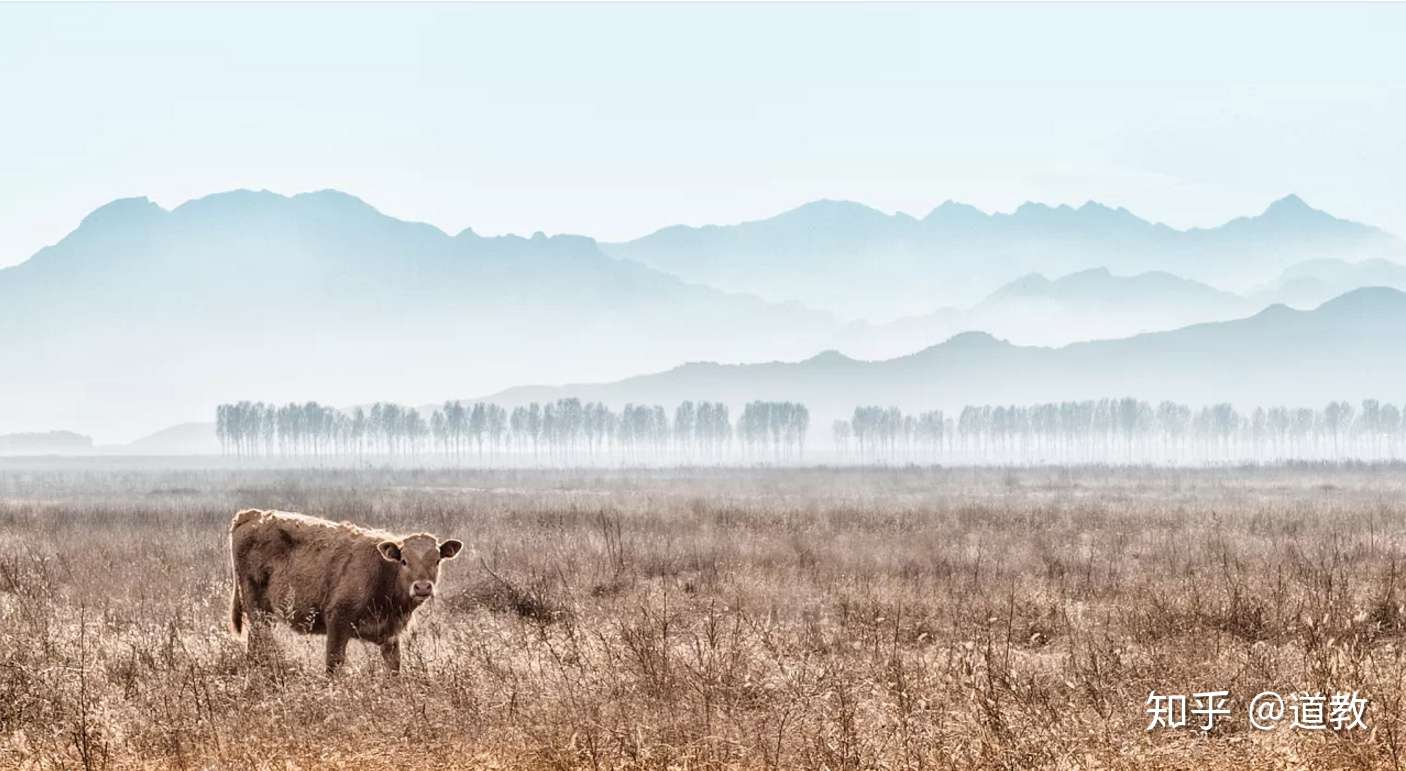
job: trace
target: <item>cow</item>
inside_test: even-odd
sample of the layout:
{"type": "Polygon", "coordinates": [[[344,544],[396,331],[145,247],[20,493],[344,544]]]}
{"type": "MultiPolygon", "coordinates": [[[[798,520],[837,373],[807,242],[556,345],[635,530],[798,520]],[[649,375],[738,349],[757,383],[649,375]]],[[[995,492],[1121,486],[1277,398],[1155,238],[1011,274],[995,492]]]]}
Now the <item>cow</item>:
{"type": "Polygon", "coordinates": [[[241,633],[246,615],[249,621],[248,652],[256,655],[265,644],[271,646],[271,622],[282,619],[300,633],[325,635],[325,666],[329,676],[344,662],[347,641],[354,638],[377,645],[391,672],[400,672],[399,635],[410,622],[417,608],[434,596],[441,562],[455,558],[463,547],[459,540],[438,541],[432,534],[420,533],[402,536],[301,514],[271,510],[249,509],[235,514],[229,531],[233,584],[230,608],[230,628],[236,636],[241,633]]]}

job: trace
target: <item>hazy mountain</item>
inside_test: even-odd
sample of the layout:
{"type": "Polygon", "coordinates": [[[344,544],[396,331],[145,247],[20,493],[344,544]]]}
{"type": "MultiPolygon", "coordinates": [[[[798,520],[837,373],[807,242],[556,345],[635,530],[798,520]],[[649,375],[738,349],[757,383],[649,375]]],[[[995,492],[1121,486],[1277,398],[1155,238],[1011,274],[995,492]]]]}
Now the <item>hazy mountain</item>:
{"type": "Polygon", "coordinates": [[[27,455],[62,455],[91,453],[95,449],[91,437],[68,431],[50,431],[39,433],[0,434],[0,456],[27,455]]]}
{"type": "Polygon", "coordinates": [[[1182,278],[1165,272],[1155,271],[1129,276],[1115,276],[1106,268],[1098,267],[1051,280],[1040,274],[1031,274],[1004,286],[984,300],[982,306],[993,307],[1014,302],[1039,301],[1056,302],[1066,305],[1078,305],[1099,310],[1132,308],[1151,303],[1159,305],[1237,303],[1242,299],[1202,283],[1182,278]]]}
{"type": "Polygon", "coordinates": [[[803,355],[822,347],[834,329],[829,315],[718,292],[602,253],[591,239],[577,237],[483,238],[467,230],[452,237],[429,225],[395,220],[351,196],[331,191],[287,197],[265,192],[236,191],[202,198],[167,211],[144,199],[120,200],[96,210],[69,236],[20,265],[0,271],[0,335],[6,350],[5,398],[0,401],[0,427],[21,431],[70,424],[118,441],[161,424],[208,419],[215,403],[236,399],[297,400],[352,403],[381,399],[407,400],[568,377],[614,377],[691,358],[738,360],[803,355]]]}
{"type": "Polygon", "coordinates": [[[860,321],[847,326],[835,347],[849,355],[865,358],[885,358],[910,352],[965,331],[980,330],[1005,340],[1028,345],[1061,345],[1083,340],[1129,336],[1143,332],[1173,329],[1200,322],[1231,319],[1245,316],[1265,306],[1204,284],[1163,272],[1148,272],[1130,276],[1116,276],[1105,268],[1094,268],[1051,280],[1040,274],[1029,274],[1002,287],[969,309],[943,308],[935,312],[876,325],[860,321]]]}
{"type": "MultiPolygon", "coordinates": [[[[800,358],[827,347],[861,358],[889,358],[976,328],[1025,344],[1107,337],[1247,314],[1253,307],[1209,286],[1158,271],[1086,270],[1052,280],[1034,274],[1016,278],[965,309],[940,308],[942,292],[923,293],[972,254],[986,254],[994,267],[969,268],[978,282],[1025,262],[1065,263],[1070,245],[1137,263],[1133,244],[1178,244],[1187,266],[1210,259],[1183,244],[1246,244],[1244,263],[1259,261],[1272,245],[1292,253],[1286,233],[1337,244],[1397,244],[1379,231],[1327,217],[1293,198],[1212,231],[1175,231],[1093,203],[1077,209],[1028,205],[1007,216],[947,203],[920,221],[836,201],[813,204],[774,219],[732,228],[672,229],[666,239],[732,244],[724,256],[767,248],[756,275],[810,257],[812,269],[795,274],[814,288],[850,284],[848,296],[893,310],[901,297],[922,298],[923,315],[887,324],[840,325],[827,313],[721,292],[603,252],[593,240],[575,236],[481,237],[469,230],[452,236],[428,225],[393,219],[351,196],[331,191],[287,197],[265,192],[235,191],[198,199],[168,211],[144,199],[118,200],[91,213],[69,237],[0,274],[0,330],[7,366],[0,429],[18,432],[75,426],[111,444],[164,424],[207,421],[215,403],[238,400],[425,403],[448,394],[483,393],[522,382],[605,381],[690,360],[753,361],[800,358]],[[934,244],[971,251],[939,260],[921,251],[934,244]],[[863,264],[854,255],[881,253],[903,259],[863,264]]],[[[818,360],[843,369],[846,358],[832,354],[818,360]]]]}
{"type": "Polygon", "coordinates": [[[161,430],[125,445],[104,448],[108,453],[138,455],[151,455],[155,456],[170,455],[203,454],[212,455],[221,453],[222,449],[218,441],[214,422],[192,422],[177,425],[161,430]]]}
{"type": "Polygon", "coordinates": [[[1375,228],[1335,218],[1291,195],[1275,202],[1257,216],[1236,219],[1214,228],[1179,230],[1141,219],[1128,211],[1091,202],[1077,208],[1026,203],[1013,212],[989,214],[959,203],[947,202],[919,219],[902,213],[890,215],[851,201],[817,201],[768,219],[728,226],[670,227],[631,242],[605,245],[607,252],[721,288],[751,292],[768,299],[789,300],[873,320],[925,312],[937,306],[973,304],[1002,285],[1030,272],[1058,275],[1102,266],[1121,274],[1161,270],[1231,289],[1247,289],[1297,262],[1315,258],[1378,257],[1406,254],[1406,244],[1375,228]]]}
{"type": "Polygon", "coordinates": [[[1392,398],[1406,392],[1406,362],[1399,354],[1401,340],[1406,337],[1406,294],[1392,289],[1370,288],[1353,291],[1307,312],[1276,305],[1250,317],[1115,340],[1080,343],[1057,348],[1015,346],[983,333],[966,333],[908,356],[866,363],[832,351],[801,361],[743,365],[691,363],[663,372],[610,383],[515,389],[487,397],[506,405],[571,396],[619,405],[629,402],[674,404],[681,400],[723,400],[737,407],[751,399],[782,399],[806,402],[820,430],[858,404],[896,405],[906,410],[957,409],[966,404],[1016,404],[1130,395],[1154,401],[1172,399],[1200,405],[1228,400],[1242,405],[1273,403],[1319,405],[1333,399],[1392,398]]]}
{"type": "Polygon", "coordinates": [[[1350,262],[1338,259],[1320,259],[1296,264],[1285,270],[1276,281],[1250,294],[1250,298],[1261,301],[1278,302],[1300,308],[1311,307],[1354,288],[1370,286],[1381,286],[1406,289],[1406,265],[1383,259],[1372,259],[1359,262],[1350,262]]]}

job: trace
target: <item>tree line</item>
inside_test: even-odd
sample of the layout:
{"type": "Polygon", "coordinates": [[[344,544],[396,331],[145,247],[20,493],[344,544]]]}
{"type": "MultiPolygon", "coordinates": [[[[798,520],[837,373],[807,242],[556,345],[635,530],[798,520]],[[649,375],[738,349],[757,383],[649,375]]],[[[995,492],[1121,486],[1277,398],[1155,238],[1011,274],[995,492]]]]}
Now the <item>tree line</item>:
{"type": "Polygon", "coordinates": [[[971,405],[954,412],[935,410],[909,414],[897,407],[861,406],[832,424],[830,451],[811,456],[810,410],[799,402],[755,401],[745,405],[734,423],[724,402],[685,401],[668,410],[662,405],[628,404],[617,411],[600,402],[565,399],[506,408],[495,403],[453,401],[425,411],[388,402],[342,410],[312,402],[277,405],[249,401],[218,405],[215,431],[225,453],[244,457],[343,458],[438,458],[457,463],[730,463],[798,463],[809,457],[828,463],[1208,463],[1293,460],[1388,460],[1406,457],[1406,408],[1372,399],[1360,402],[1332,401],[1320,408],[1269,406],[1241,409],[1227,402],[1198,407],[1167,401],[1155,404],[1129,397],[1023,405],[971,405]]]}
{"type": "Polygon", "coordinates": [[[1346,459],[1395,460],[1406,446],[1406,408],[1368,398],[1356,406],[1346,401],[1332,401],[1318,409],[1260,405],[1242,412],[1228,402],[1196,408],[1169,401],[1154,404],[1131,397],[1023,405],[966,406],[953,415],[937,410],[908,415],[895,407],[860,406],[848,420],[835,420],[831,436],[840,458],[871,462],[1075,463],[1087,462],[1218,462],[1346,459]]]}
{"type": "Polygon", "coordinates": [[[461,461],[472,458],[482,462],[512,456],[562,464],[601,457],[643,462],[666,458],[678,461],[721,461],[732,457],[787,460],[801,457],[809,426],[809,414],[804,404],[760,401],[748,402],[734,427],[726,403],[683,401],[670,412],[660,405],[628,404],[617,412],[601,402],[583,402],[575,398],[516,406],[511,411],[494,403],[450,401],[430,411],[428,417],[415,408],[384,402],[343,411],[314,402],[279,404],[244,401],[216,407],[216,436],[224,453],[244,457],[416,457],[434,455],[461,461]]]}

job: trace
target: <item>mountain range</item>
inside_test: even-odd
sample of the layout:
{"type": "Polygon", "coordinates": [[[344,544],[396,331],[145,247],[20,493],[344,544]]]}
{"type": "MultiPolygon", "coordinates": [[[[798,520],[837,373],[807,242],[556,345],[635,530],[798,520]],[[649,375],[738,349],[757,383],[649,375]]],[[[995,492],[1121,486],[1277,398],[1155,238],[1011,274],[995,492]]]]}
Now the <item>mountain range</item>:
{"type": "Polygon", "coordinates": [[[1026,203],[1010,213],[989,213],[949,200],[919,219],[902,213],[890,215],[856,202],[826,200],[811,203],[767,219],[724,226],[671,226],[633,241],[603,245],[607,252],[692,280],[777,301],[795,301],[855,318],[872,319],[921,314],[943,305],[971,306],[1007,282],[1032,272],[1059,275],[1100,267],[1122,274],[1163,271],[1233,290],[1246,290],[1296,263],[1321,258],[1362,260],[1406,256],[1406,243],[1374,227],[1336,218],[1291,195],[1271,203],[1260,215],[1234,219],[1217,227],[1180,230],[1140,218],[1127,210],[1090,202],[1078,207],[1026,203]]]}
{"type": "Polygon", "coordinates": [[[145,199],[120,200],[92,212],[69,236],[18,265],[0,271],[0,331],[8,362],[0,427],[20,432],[79,426],[103,442],[144,433],[157,425],[207,419],[216,402],[241,399],[318,400],[332,403],[427,398],[472,387],[486,389],[582,373],[608,379],[693,358],[736,360],[805,355],[826,343],[834,320],[827,314],[693,285],[659,271],[603,254],[592,239],[571,236],[481,237],[468,230],[452,236],[428,225],[389,218],[352,196],[330,191],[288,197],[266,192],[236,191],[195,200],[168,211],[145,199]]]}
{"type": "MultiPolygon", "coordinates": [[[[508,407],[567,398],[604,402],[616,410],[628,403],[674,405],[683,400],[726,402],[737,415],[746,402],[759,399],[801,401],[809,407],[813,434],[820,442],[832,420],[848,417],[857,405],[896,406],[910,413],[938,409],[953,413],[970,404],[1017,404],[1130,396],[1152,401],[1173,400],[1194,405],[1230,402],[1244,408],[1267,405],[1318,406],[1333,400],[1388,399],[1406,389],[1406,363],[1397,354],[1400,339],[1406,336],[1406,293],[1388,288],[1364,288],[1349,292],[1312,310],[1295,310],[1279,303],[1244,319],[1193,325],[1175,330],[1053,347],[1015,345],[980,332],[963,333],[908,355],[866,362],[830,350],[801,360],[746,364],[688,363],[659,372],[608,382],[518,387],[465,400],[493,402],[508,407]]],[[[116,451],[155,454],[216,453],[213,423],[175,425],[116,451]]]]}
{"type": "Polygon", "coordinates": [[[1406,339],[1406,293],[1385,287],[1354,290],[1308,311],[1276,304],[1250,317],[1116,339],[1077,343],[1057,348],[1015,345],[979,332],[965,333],[911,354],[880,361],[860,361],[831,350],[800,361],[737,365],[689,363],[661,372],[608,383],[510,389],[484,398],[507,406],[574,396],[618,406],[628,402],[673,404],[683,400],[722,400],[736,408],[753,399],[802,401],[811,409],[812,425],[823,429],[831,419],[847,416],[858,404],[897,406],[908,412],[933,409],[955,410],[969,404],[1020,404],[1129,395],[1153,401],[1168,399],[1198,405],[1213,403],[1319,405],[1335,399],[1391,398],[1406,392],[1406,360],[1399,355],[1401,339],[1406,339]]]}
{"type": "Polygon", "coordinates": [[[1057,346],[1084,340],[1126,336],[1143,332],[1172,329],[1204,321],[1226,320],[1245,316],[1274,302],[1273,297],[1252,300],[1161,271],[1118,277],[1105,268],[1094,268],[1052,279],[1036,272],[1012,281],[969,308],[950,307],[881,324],[855,322],[843,328],[834,347],[849,355],[864,358],[888,358],[920,349],[964,331],[985,331],[992,336],[1028,345],[1057,346]]]}
{"type": "MultiPolygon", "coordinates": [[[[948,203],[920,221],[839,202],[817,202],[771,220],[723,228],[668,228],[666,242],[730,244],[724,263],[743,274],[739,255],[755,254],[758,283],[812,254],[814,270],[801,276],[815,286],[853,284],[841,300],[859,298],[890,318],[908,297],[922,312],[888,321],[838,321],[846,304],[815,308],[702,284],[687,260],[666,267],[648,254],[660,233],[630,244],[603,245],[582,236],[486,237],[390,218],[355,197],[331,190],[292,196],[241,190],[207,196],[167,210],[145,199],[122,199],[95,210],[67,238],[0,274],[0,336],[6,350],[5,399],[0,401],[0,429],[11,432],[77,429],[104,444],[145,434],[161,425],[204,423],[216,403],[236,400],[425,403],[464,393],[492,393],[520,383],[609,382],[691,361],[714,361],[713,372],[733,372],[725,362],[798,361],[827,348],[842,351],[807,360],[843,373],[867,359],[898,361],[911,352],[985,346],[1030,352],[1085,339],[1117,337],[1251,315],[1284,294],[1314,300],[1371,282],[1399,284],[1406,269],[1383,259],[1347,263],[1342,255],[1396,249],[1400,243],[1378,230],[1325,215],[1290,197],[1262,214],[1206,231],[1177,231],[1098,204],[1073,209],[1029,204],[1006,216],[948,203]],[[1210,265],[1236,242],[1251,244],[1236,264],[1284,265],[1261,274],[1253,295],[1237,295],[1166,270],[1135,268],[1180,252],[1188,265],[1210,265]],[[974,283],[996,282],[971,303],[943,303],[929,264],[954,271],[974,253],[991,256],[991,265],[972,267],[974,283]],[[1074,244],[1109,264],[1068,272],[1060,268],[1074,244]],[[974,249],[941,259],[921,252],[928,244],[963,244],[974,249]],[[996,280],[1005,270],[1028,265],[1038,269],[996,280]],[[897,261],[881,262],[890,247],[907,249],[897,261]]],[[[202,432],[189,427],[153,438],[153,448],[202,432]]],[[[981,374],[943,373],[952,383],[981,374]]],[[[769,369],[752,370],[764,384],[769,369]]]]}
{"type": "Polygon", "coordinates": [[[1329,258],[1305,261],[1286,269],[1277,280],[1248,294],[1247,298],[1253,303],[1280,302],[1296,307],[1310,307],[1355,288],[1367,286],[1381,286],[1406,289],[1406,265],[1379,258],[1355,262],[1329,258]]]}

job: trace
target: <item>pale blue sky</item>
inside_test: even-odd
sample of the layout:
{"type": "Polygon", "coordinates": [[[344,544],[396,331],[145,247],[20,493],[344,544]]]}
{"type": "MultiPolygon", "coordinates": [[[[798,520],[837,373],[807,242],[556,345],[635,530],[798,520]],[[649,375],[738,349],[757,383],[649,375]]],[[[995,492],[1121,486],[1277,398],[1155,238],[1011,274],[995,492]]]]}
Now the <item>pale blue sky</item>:
{"type": "Polygon", "coordinates": [[[1406,157],[1401,136],[1406,123],[1406,5],[568,5],[3,5],[0,14],[0,266],[19,262],[71,230],[86,213],[113,198],[144,195],[169,208],[190,198],[241,186],[292,193],[334,186],[397,216],[488,234],[542,230],[624,240],[675,222],[697,224],[759,218],[818,197],[847,198],[920,215],[947,198],[1007,210],[1027,199],[1075,204],[1094,198],[1178,226],[1217,224],[1292,191],[1321,208],[1406,235],[1406,157]]]}

